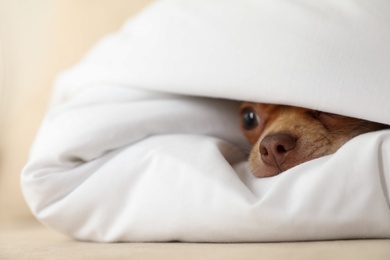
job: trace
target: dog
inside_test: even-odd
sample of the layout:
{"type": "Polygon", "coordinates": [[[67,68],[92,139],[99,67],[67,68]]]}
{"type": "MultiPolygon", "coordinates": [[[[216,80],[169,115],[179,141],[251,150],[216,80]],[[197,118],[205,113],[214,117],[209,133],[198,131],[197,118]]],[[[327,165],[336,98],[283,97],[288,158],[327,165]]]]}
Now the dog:
{"type": "Polygon", "coordinates": [[[389,125],[382,124],[325,112],[298,107],[283,105],[243,102],[240,108],[241,126],[243,132],[249,143],[253,145],[252,149],[249,156],[249,162],[252,173],[257,177],[269,177],[277,175],[293,167],[310,160],[334,153],[344,144],[352,138],[364,133],[385,129],[390,127],[389,125]]]}

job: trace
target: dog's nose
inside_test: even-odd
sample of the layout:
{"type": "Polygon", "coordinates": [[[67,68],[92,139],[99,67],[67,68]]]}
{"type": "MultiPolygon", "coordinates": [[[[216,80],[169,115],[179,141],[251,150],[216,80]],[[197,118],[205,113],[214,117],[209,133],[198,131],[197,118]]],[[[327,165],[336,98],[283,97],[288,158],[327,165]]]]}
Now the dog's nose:
{"type": "Polygon", "coordinates": [[[276,167],[280,170],[282,170],[280,166],[284,163],[287,153],[291,150],[296,146],[296,139],[290,135],[284,134],[278,133],[280,134],[275,134],[269,135],[263,138],[263,139],[260,143],[260,152],[263,162],[269,165],[276,167]]]}

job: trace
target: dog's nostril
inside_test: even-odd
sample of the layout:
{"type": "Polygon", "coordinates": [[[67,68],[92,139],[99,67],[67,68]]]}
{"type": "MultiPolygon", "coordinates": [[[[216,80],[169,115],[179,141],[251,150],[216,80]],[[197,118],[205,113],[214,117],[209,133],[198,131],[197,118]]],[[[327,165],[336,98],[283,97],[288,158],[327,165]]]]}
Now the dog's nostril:
{"type": "Polygon", "coordinates": [[[278,153],[283,153],[287,152],[287,151],[283,145],[277,145],[276,150],[278,153]]]}
{"type": "Polygon", "coordinates": [[[263,156],[267,156],[268,155],[268,151],[265,147],[265,146],[260,145],[260,154],[263,156]]]}

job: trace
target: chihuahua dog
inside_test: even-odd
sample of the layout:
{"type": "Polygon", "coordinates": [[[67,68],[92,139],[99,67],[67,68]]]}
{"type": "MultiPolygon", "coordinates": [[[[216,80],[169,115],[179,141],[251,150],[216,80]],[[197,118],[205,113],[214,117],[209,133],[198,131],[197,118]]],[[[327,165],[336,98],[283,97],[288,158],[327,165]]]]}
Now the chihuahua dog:
{"type": "Polygon", "coordinates": [[[390,126],[354,118],[308,109],[297,107],[281,105],[254,103],[245,102],[241,104],[240,112],[243,132],[247,139],[253,146],[249,158],[249,164],[254,175],[258,177],[268,177],[276,175],[301,163],[333,153],[349,140],[358,135],[373,131],[389,128],[390,126]]]}

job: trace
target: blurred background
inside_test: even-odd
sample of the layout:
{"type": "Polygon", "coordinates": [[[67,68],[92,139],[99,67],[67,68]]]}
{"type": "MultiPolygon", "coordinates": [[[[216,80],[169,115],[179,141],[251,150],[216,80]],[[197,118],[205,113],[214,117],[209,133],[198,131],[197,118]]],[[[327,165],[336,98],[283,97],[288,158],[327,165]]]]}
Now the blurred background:
{"type": "Polygon", "coordinates": [[[31,215],[25,203],[20,190],[19,179],[20,173],[28,157],[28,152],[38,128],[46,110],[55,77],[59,72],[77,63],[86,51],[99,39],[107,33],[118,30],[126,19],[137,12],[153,0],[0,0],[0,127],[0,227],[31,219],[31,215]]]}

